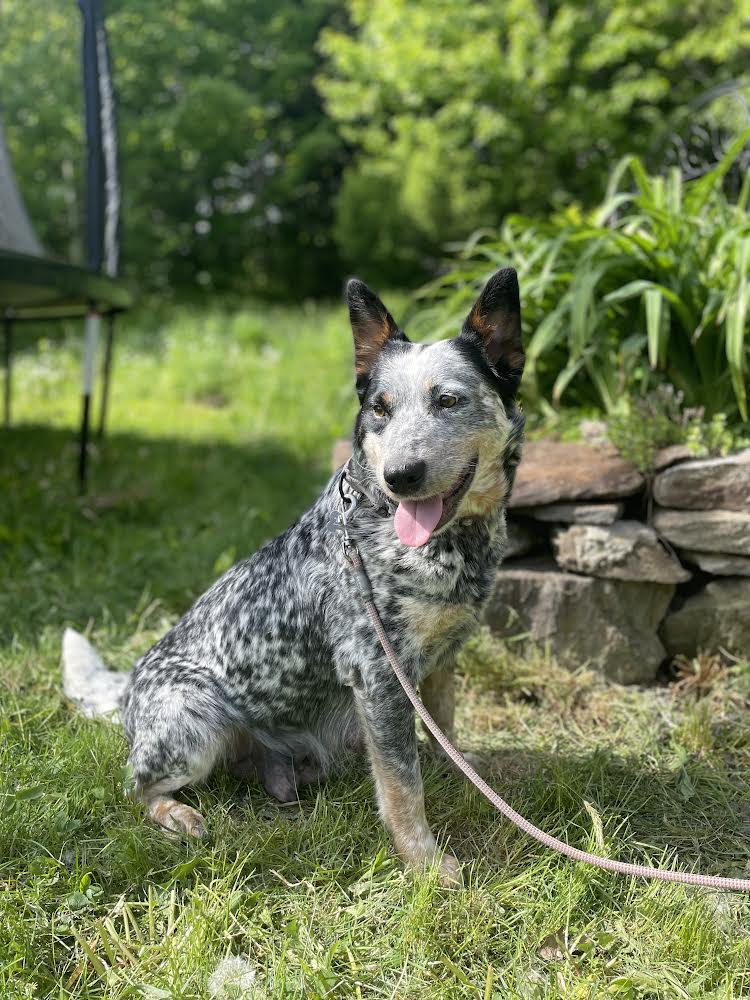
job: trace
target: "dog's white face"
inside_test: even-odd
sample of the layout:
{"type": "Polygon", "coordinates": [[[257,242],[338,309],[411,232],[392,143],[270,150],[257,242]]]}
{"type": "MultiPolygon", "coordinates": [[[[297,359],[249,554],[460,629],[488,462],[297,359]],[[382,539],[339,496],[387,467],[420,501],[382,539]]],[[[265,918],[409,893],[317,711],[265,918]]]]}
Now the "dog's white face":
{"type": "Polygon", "coordinates": [[[501,272],[488,285],[472,311],[459,338],[431,344],[410,344],[380,301],[361,283],[349,283],[349,298],[357,357],[358,384],[362,405],[356,427],[357,442],[378,488],[398,505],[394,521],[397,536],[405,545],[420,546],[460,516],[486,515],[500,503],[510,489],[503,468],[503,458],[513,423],[508,410],[515,412],[514,396],[523,362],[515,273],[501,272]]]}

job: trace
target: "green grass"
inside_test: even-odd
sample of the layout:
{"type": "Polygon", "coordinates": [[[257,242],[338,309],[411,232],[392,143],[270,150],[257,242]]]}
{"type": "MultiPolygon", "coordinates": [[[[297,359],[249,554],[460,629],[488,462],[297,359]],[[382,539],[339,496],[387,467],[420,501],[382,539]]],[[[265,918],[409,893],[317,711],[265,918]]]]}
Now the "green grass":
{"type": "MultiPolygon", "coordinates": [[[[745,897],[620,878],[558,858],[504,822],[454,771],[423,755],[428,813],[441,838],[466,863],[464,891],[442,890],[434,873],[403,872],[377,819],[366,768],[359,763],[292,807],[277,806],[257,787],[220,773],[185,796],[209,818],[211,840],[183,845],[147,826],[121,792],[126,746],[118,728],[82,719],[60,694],[59,638],[66,623],[87,629],[110,663],[126,668],[232,560],[251,551],[305,508],[327,477],[331,442],[348,429],[354,411],[348,335],[343,309],[182,311],[133,319],[118,344],[109,436],[96,449],[88,498],[76,495],[74,426],[78,411],[78,338],[28,344],[17,361],[15,429],[0,433],[0,997],[195,998],[209,995],[209,979],[223,957],[240,955],[256,973],[254,996],[359,998],[726,998],[750,996],[750,924],[745,897]]],[[[483,755],[493,783],[526,817],[569,842],[615,856],[724,874],[746,874],[750,828],[750,667],[740,663],[717,675],[704,696],[664,686],[625,690],[584,671],[571,676],[540,654],[528,662],[483,635],[461,656],[461,745],[483,755]]],[[[213,979],[219,996],[241,995],[213,979]]]]}

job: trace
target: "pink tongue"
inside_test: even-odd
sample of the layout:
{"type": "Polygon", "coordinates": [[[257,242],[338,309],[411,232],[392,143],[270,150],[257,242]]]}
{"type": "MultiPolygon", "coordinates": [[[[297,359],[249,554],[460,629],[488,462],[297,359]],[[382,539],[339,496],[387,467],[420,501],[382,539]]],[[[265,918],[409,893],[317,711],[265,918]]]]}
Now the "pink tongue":
{"type": "Polygon", "coordinates": [[[415,501],[400,501],[394,517],[394,524],[397,535],[400,541],[407,546],[418,547],[426,543],[439,522],[442,515],[443,504],[440,495],[425,500],[415,501]]]}

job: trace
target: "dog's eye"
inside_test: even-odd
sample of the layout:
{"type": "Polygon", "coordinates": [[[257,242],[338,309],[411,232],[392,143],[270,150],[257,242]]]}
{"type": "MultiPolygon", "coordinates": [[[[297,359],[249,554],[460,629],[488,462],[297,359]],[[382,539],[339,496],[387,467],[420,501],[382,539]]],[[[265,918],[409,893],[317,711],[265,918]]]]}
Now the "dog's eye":
{"type": "Polygon", "coordinates": [[[372,410],[376,417],[380,418],[385,417],[386,411],[383,405],[379,403],[375,403],[372,408],[372,410]]]}
{"type": "Polygon", "coordinates": [[[438,402],[442,408],[452,408],[457,404],[458,398],[454,394],[444,393],[440,395],[438,402]]]}

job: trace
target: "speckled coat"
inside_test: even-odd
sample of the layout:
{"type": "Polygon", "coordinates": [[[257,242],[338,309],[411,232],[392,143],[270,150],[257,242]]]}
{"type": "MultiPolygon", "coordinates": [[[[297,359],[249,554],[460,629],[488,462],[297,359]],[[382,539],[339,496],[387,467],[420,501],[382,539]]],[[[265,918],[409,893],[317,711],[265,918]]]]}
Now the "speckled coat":
{"type": "MultiPolygon", "coordinates": [[[[177,788],[204,778],[222,760],[239,773],[256,774],[279,799],[291,798],[300,784],[319,777],[344,753],[365,745],[370,757],[380,811],[402,858],[414,864],[431,860],[437,849],[425,817],[413,711],[386,661],[365,612],[332,521],[340,501],[338,472],[311,508],[290,528],[224,574],[135,666],[121,705],[136,793],[145,802],[150,816],[168,829],[202,835],[204,817],[172,797],[177,788]]],[[[361,406],[355,429],[351,481],[365,495],[351,523],[385,627],[404,667],[445,729],[453,725],[449,670],[456,652],[477,624],[505,543],[505,508],[519,458],[523,421],[513,402],[523,363],[516,273],[502,270],[489,282],[457,338],[432,345],[411,345],[378,298],[356,279],[347,285],[361,406]],[[419,548],[402,544],[394,529],[394,511],[402,494],[443,495],[446,519],[419,548]],[[421,481],[403,492],[398,471],[419,466],[421,481]]],[[[448,854],[439,860],[445,880],[458,878],[457,862],[448,854]]]]}

